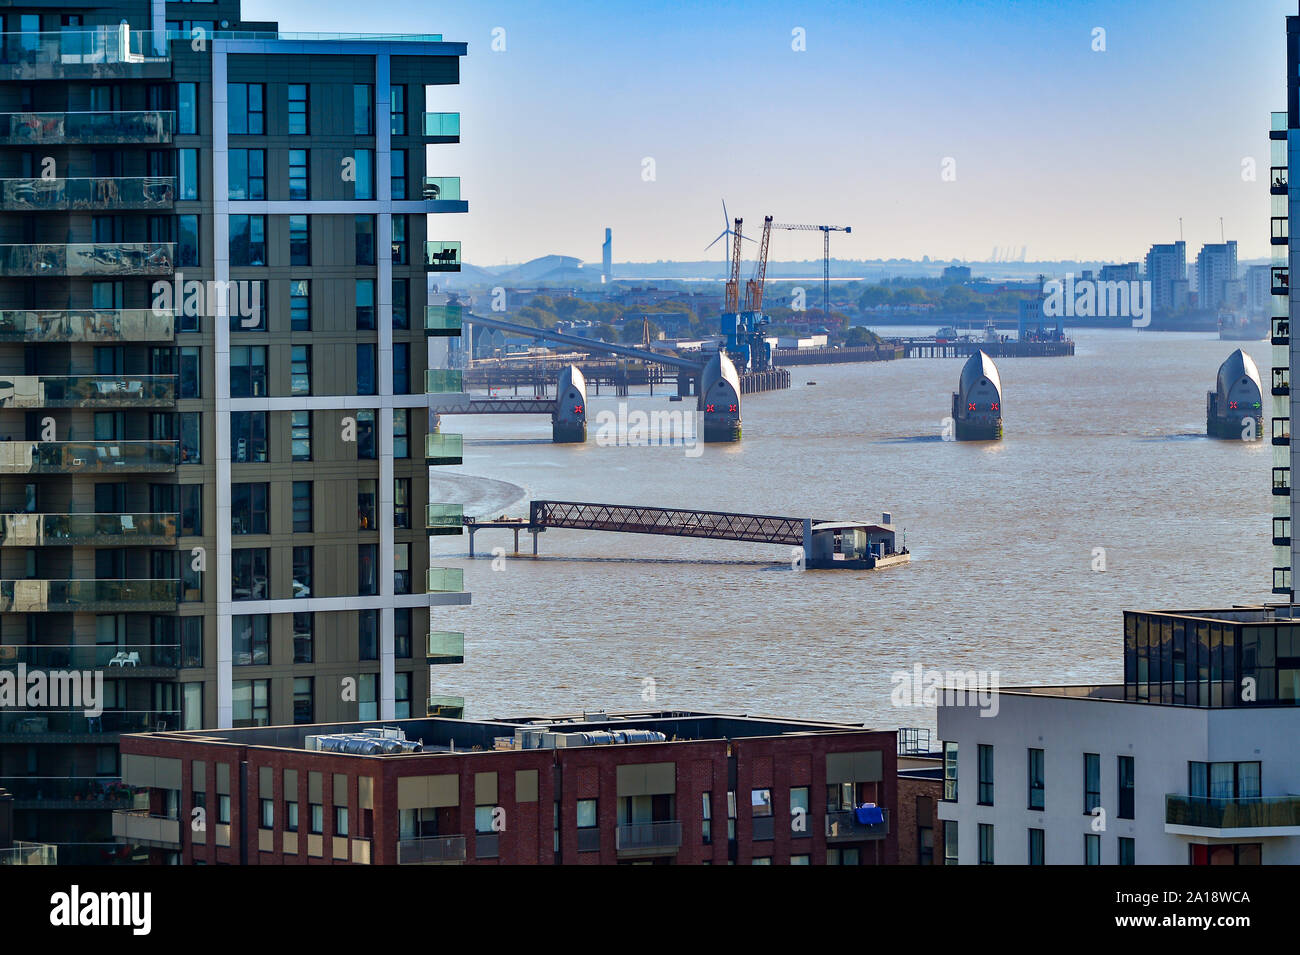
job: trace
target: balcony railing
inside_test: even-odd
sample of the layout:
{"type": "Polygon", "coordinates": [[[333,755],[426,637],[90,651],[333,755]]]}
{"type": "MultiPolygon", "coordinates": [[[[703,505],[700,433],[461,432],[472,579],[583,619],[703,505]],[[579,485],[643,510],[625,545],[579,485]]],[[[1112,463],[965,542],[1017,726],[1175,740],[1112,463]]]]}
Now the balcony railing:
{"type": "Polygon", "coordinates": [[[426,465],[434,466],[458,465],[463,463],[463,436],[459,434],[430,433],[426,435],[425,448],[426,465]]]}
{"type": "Polygon", "coordinates": [[[172,111],[142,111],[55,112],[47,113],[26,112],[14,113],[0,113],[0,144],[9,145],[96,144],[161,144],[171,142],[175,115],[172,111]]]}
{"type": "Polygon", "coordinates": [[[180,819],[150,814],[148,810],[114,810],[112,820],[112,833],[114,837],[125,843],[162,848],[180,848],[180,819]]]}
{"type": "Polygon", "coordinates": [[[1285,216],[1275,216],[1270,218],[1271,226],[1271,235],[1273,244],[1286,244],[1289,236],[1289,229],[1288,218],[1285,216]]]}
{"type": "Polygon", "coordinates": [[[1289,795],[1265,797],[1218,798],[1196,797],[1178,794],[1166,794],[1166,825],[1208,829],[1251,829],[1300,827],[1300,795],[1289,795]]]}
{"type": "Polygon", "coordinates": [[[458,568],[430,568],[427,570],[426,587],[426,593],[463,593],[463,570],[458,568]]]}
{"type": "Polygon", "coordinates": [[[460,128],[460,112],[423,112],[422,117],[422,128],[424,138],[437,142],[448,143],[455,143],[459,141],[461,133],[460,128]]]}
{"type": "Polygon", "coordinates": [[[1288,113],[1285,111],[1275,111],[1270,114],[1271,118],[1271,123],[1270,132],[1286,132],[1288,128],[1288,113]]]}
{"type": "Polygon", "coordinates": [[[433,663],[462,663],[464,658],[464,632],[434,631],[427,634],[427,661],[433,663]]]}
{"type": "Polygon", "coordinates": [[[11,310],[0,312],[0,341],[51,342],[167,342],[174,340],[175,328],[174,315],[170,312],[147,309],[85,309],[58,311],[11,310]]]}
{"type": "Polygon", "coordinates": [[[464,518],[463,506],[450,504],[431,504],[426,505],[426,528],[432,535],[454,535],[463,533],[464,518]]]}
{"type": "Polygon", "coordinates": [[[1288,181],[1288,166],[1274,166],[1270,168],[1270,193],[1276,195],[1283,195],[1287,194],[1288,181]]]}
{"type": "Polygon", "coordinates": [[[426,715],[435,717],[454,718],[463,718],[464,708],[464,697],[438,695],[427,697],[426,715]]]}
{"type": "Polygon", "coordinates": [[[882,810],[883,821],[879,823],[861,823],[857,821],[857,815],[854,810],[826,812],[826,836],[828,843],[883,839],[889,834],[889,810],[882,810]]]}
{"type": "Polygon", "coordinates": [[[180,711],[131,710],[105,710],[98,716],[87,716],[83,710],[64,711],[42,710],[10,711],[0,710],[0,735],[30,737],[36,737],[49,734],[84,735],[167,730],[179,729],[180,711]]]}
{"type": "Polygon", "coordinates": [[[0,245],[0,276],[160,275],[172,273],[174,269],[174,243],[113,243],[36,244],[26,245],[0,245]]]}
{"type": "Polygon", "coordinates": [[[453,863],[466,861],[466,841],[463,835],[402,839],[398,842],[397,864],[453,863]]]}
{"type": "Polygon", "coordinates": [[[428,336],[453,337],[460,336],[462,329],[462,306],[458,304],[454,305],[426,305],[425,331],[428,336]]]}
{"type": "Polygon", "coordinates": [[[0,866],[16,865],[48,865],[52,866],[57,864],[57,847],[53,845],[18,841],[14,841],[10,848],[0,849],[0,866]]]}
{"type": "Polygon", "coordinates": [[[45,807],[83,806],[88,809],[131,808],[135,791],[122,783],[120,777],[27,777],[0,777],[0,788],[8,791],[16,801],[31,804],[34,808],[45,807]]]}
{"type": "Polygon", "coordinates": [[[99,408],[166,407],[175,404],[177,376],[0,376],[0,408],[99,408]]]}
{"type": "Polygon", "coordinates": [[[129,178],[0,179],[0,209],[9,211],[147,209],[171,209],[175,198],[175,177],[133,177],[129,178]]]}
{"type": "Polygon", "coordinates": [[[431,240],[424,243],[424,253],[425,267],[427,271],[459,271],[461,266],[461,242],[435,241],[431,240]]]}
{"type": "Polygon", "coordinates": [[[174,610],[179,600],[180,581],[165,579],[22,579],[0,580],[0,612],[113,612],[174,610]]]}
{"type": "Polygon", "coordinates": [[[20,513],[0,515],[0,546],[79,546],[83,545],[128,546],[174,546],[176,538],[177,518],[176,513],[115,513],[93,514],[20,513]]]}
{"type": "Polygon", "coordinates": [[[427,369],[425,373],[425,380],[426,394],[459,393],[463,391],[463,372],[459,370],[443,369],[427,369]]]}
{"type": "Polygon", "coordinates": [[[0,668],[12,668],[21,663],[31,668],[66,669],[103,669],[125,673],[144,668],[177,669],[180,663],[180,649],[178,645],[160,644],[107,644],[103,645],[0,645],[0,668]]]}
{"type": "Polygon", "coordinates": [[[1271,322],[1271,343],[1275,345],[1285,345],[1289,344],[1289,317],[1277,316],[1273,316],[1271,322]]]}
{"type": "Polygon", "coordinates": [[[452,200],[456,201],[461,200],[460,177],[424,177],[423,200],[447,201],[452,200]]]}
{"type": "Polygon", "coordinates": [[[681,825],[679,821],[660,821],[618,826],[616,833],[616,847],[617,851],[676,850],[681,846],[681,825]]]}
{"type": "Polygon", "coordinates": [[[170,57],[153,51],[153,35],[147,32],[131,30],[127,27],[100,26],[91,28],[70,28],[57,32],[13,32],[0,34],[0,78],[8,80],[74,79],[163,78],[170,76],[170,57]]]}
{"type": "Polygon", "coordinates": [[[1279,267],[1275,266],[1271,268],[1271,289],[1273,294],[1280,295],[1289,294],[1289,268],[1285,266],[1279,267]]]}
{"type": "Polygon", "coordinates": [[[178,441],[75,441],[51,442],[0,441],[0,473],[66,474],[85,473],[150,473],[175,471],[178,461],[178,441]]]}

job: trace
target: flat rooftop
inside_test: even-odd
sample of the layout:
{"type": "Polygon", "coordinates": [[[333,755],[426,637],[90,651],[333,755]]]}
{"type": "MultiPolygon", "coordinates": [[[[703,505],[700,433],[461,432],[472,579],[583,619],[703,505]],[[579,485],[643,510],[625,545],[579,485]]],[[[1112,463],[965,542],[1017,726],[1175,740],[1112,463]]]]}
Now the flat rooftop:
{"type": "MultiPolygon", "coordinates": [[[[402,729],[406,739],[424,744],[424,754],[392,754],[392,758],[443,752],[491,751],[498,737],[514,737],[519,729],[543,729],[561,733],[617,732],[637,729],[663,733],[667,742],[742,739],[800,735],[881,732],[861,725],[805,720],[790,720],[741,714],[716,714],[676,710],[526,716],[502,719],[472,720],[431,717],[390,720],[370,720],[339,723],[124,734],[124,739],[146,739],[276,749],[305,750],[307,737],[358,733],[383,727],[402,729]]],[[[612,743],[608,746],[644,745],[637,743],[612,743]]]]}

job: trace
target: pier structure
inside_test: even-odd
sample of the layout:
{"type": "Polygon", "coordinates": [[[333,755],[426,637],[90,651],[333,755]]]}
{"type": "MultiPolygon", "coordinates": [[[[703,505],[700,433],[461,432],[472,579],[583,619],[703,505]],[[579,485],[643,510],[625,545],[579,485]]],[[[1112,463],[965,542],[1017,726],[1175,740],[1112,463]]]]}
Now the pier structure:
{"type": "Polygon", "coordinates": [[[1215,390],[1207,392],[1207,435],[1212,438],[1254,441],[1261,440],[1263,419],[1262,390],[1257,364],[1239,347],[1223,362],[1218,371],[1215,390]]]}
{"type": "Polygon", "coordinates": [[[537,397],[481,397],[463,393],[454,393],[430,398],[430,429],[435,432],[440,430],[442,415],[523,414],[546,414],[551,416],[554,443],[581,443],[586,441],[586,383],[581,371],[572,365],[559,373],[555,398],[537,397]]]}

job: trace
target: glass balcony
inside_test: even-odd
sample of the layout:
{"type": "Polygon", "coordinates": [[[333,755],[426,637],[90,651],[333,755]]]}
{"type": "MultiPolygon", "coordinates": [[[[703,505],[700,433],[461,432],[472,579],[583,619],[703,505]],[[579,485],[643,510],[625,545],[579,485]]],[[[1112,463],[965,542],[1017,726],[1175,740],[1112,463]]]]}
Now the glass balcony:
{"type": "Polygon", "coordinates": [[[1289,317],[1279,316],[1273,316],[1271,320],[1272,325],[1271,334],[1271,340],[1273,345],[1289,345],[1289,317]]]}
{"type": "Polygon", "coordinates": [[[463,506],[459,505],[429,503],[426,507],[426,528],[430,535],[458,535],[462,533],[464,520],[463,506]]]}
{"type": "Polygon", "coordinates": [[[0,849],[0,866],[39,865],[57,865],[57,849],[56,845],[34,843],[15,840],[10,848],[0,849]]]}
{"type": "Polygon", "coordinates": [[[1285,295],[1289,293],[1289,268],[1284,266],[1280,267],[1275,266],[1270,269],[1271,275],[1271,286],[1272,294],[1277,295],[1285,295]]]}
{"type": "Polygon", "coordinates": [[[826,812],[826,837],[828,843],[884,839],[889,833],[889,810],[882,810],[884,820],[879,823],[858,823],[856,812],[851,810],[826,812]]]}
{"type": "Polygon", "coordinates": [[[177,515],[173,513],[113,513],[91,514],[20,513],[0,515],[0,546],[77,546],[90,545],[113,546],[174,546],[176,538],[177,515]]]}
{"type": "Polygon", "coordinates": [[[178,463],[178,441],[75,441],[51,442],[0,441],[0,474],[157,473],[174,471],[178,463]]]}
{"type": "Polygon", "coordinates": [[[456,112],[423,112],[422,117],[422,126],[424,138],[436,143],[458,143],[460,139],[460,114],[456,112]]]}
{"type": "Polygon", "coordinates": [[[427,271],[459,271],[461,266],[461,242],[425,241],[425,267],[427,271]]]}
{"type": "Polygon", "coordinates": [[[425,448],[426,464],[433,466],[459,465],[463,463],[463,436],[458,434],[431,433],[426,435],[425,448]]]}
{"type": "Polygon", "coordinates": [[[1288,113],[1285,111],[1271,112],[1271,117],[1270,138],[1280,138],[1285,139],[1285,135],[1288,128],[1288,113]],[[1280,132],[1281,136],[1277,136],[1280,132]]]}
{"type": "Polygon", "coordinates": [[[461,198],[460,177],[424,177],[423,200],[459,201],[461,198]]]}
{"type": "Polygon", "coordinates": [[[444,836],[404,839],[397,842],[397,864],[457,863],[466,861],[466,841],[463,835],[444,836]]]}
{"type": "Polygon", "coordinates": [[[462,719],[464,711],[464,698],[455,696],[435,695],[427,697],[426,715],[430,716],[457,719],[462,719]]]}
{"type": "Polygon", "coordinates": [[[0,341],[47,342],[171,342],[174,338],[175,328],[174,315],[170,312],[157,312],[151,309],[84,309],[80,310],[50,311],[16,310],[0,311],[0,341]]]}
{"type": "Polygon", "coordinates": [[[19,809],[34,808],[78,808],[101,810],[133,807],[135,791],[122,783],[120,777],[27,777],[0,777],[0,788],[12,793],[19,809]]]}
{"type": "Polygon", "coordinates": [[[674,820],[668,820],[617,826],[616,834],[616,849],[621,852],[676,851],[681,845],[681,823],[674,820]]]}
{"type": "Polygon", "coordinates": [[[13,32],[0,34],[0,80],[170,78],[170,57],[153,53],[153,35],[147,32],[130,30],[126,25],[119,27],[68,28],[58,32],[13,32]]]}
{"type": "Polygon", "coordinates": [[[1300,828],[1300,795],[1288,795],[1265,797],[1219,798],[1198,797],[1176,794],[1166,794],[1166,825],[1211,830],[1243,829],[1300,828]]]}
{"type": "Polygon", "coordinates": [[[180,583],[176,580],[142,579],[62,579],[56,580],[24,579],[20,580],[0,580],[0,612],[24,613],[41,612],[128,612],[175,610],[179,599],[180,583]]]}
{"type": "Polygon", "coordinates": [[[463,389],[463,372],[459,370],[439,369],[428,369],[425,374],[426,394],[461,393],[463,389]]]}
{"type": "Polygon", "coordinates": [[[434,631],[427,634],[427,662],[444,664],[451,663],[463,663],[464,657],[464,632],[434,631]]]}
{"type": "Polygon", "coordinates": [[[429,568],[427,572],[426,587],[426,592],[431,594],[438,593],[462,593],[464,589],[463,584],[463,570],[458,568],[429,568]]]}
{"type": "Polygon", "coordinates": [[[126,177],[125,178],[7,179],[0,180],[0,208],[9,211],[147,209],[171,209],[175,199],[175,177],[126,177]]]}
{"type": "Polygon", "coordinates": [[[1275,396],[1286,396],[1290,394],[1290,383],[1289,381],[1290,369],[1287,367],[1272,368],[1272,394],[1275,396]]]}
{"type": "Polygon", "coordinates": [[[1274,195],[1286,195],[1288,190],[1288,166],[1272,166],[1270,169],[1270,192],[1274,195]]]}
{"type": "Polygon", "coordinates": [[[58,112],[44,113],[27,112],[15,113],[0,113],[0,145],[98,144],[162,144],[171,142],[175,115],[172,111],[145,111],[58,112]]]}
{"type": "Polygon", "coordinates": [[[140,669],[178,669],[180,661],[179,645],[117,644],[99,645],[0,645],[0,668],[13,668],[21,663],[30,668],[74,669],[105,669],[113,671],[114,676],[119,669],[124,675],[140,669]]]}
{"type": "Polygon", "coordinates": [[[462,329],[462,305],[426,305],[425,331],[427,336],[448,337],[460,337],[462,329]]]}
{"type": "Polygon", "coordinates": [[[1271,225],[1271,240],[1273,244],[1286,244],[1289,237],[1288,217],[1284,216],[1275,216],[1270,219],[1271,225]]]}
{"type": "Polygon", "coordinates": [[[98,717],[88,716],[80,709],[61,711],[47,710],[0,711],[0,737],[17,737],[35,742],[37,737],[51,734],[84,735],[167,730],[179,729],[180,711],[126,710],[107,709],[98,717]]]}
{"type": "Polygon", "coordinates": [[[0,276],[121,276],[171,274],[174,270],[174,243],[75,243],[60,244],[0,245],[0,276]]]}
{"type": "Polygon", "coordinates": [[[175,403],[176,376],[28,376],[0,377],[0,408],[93,408],[168,407],[175,403]]]}

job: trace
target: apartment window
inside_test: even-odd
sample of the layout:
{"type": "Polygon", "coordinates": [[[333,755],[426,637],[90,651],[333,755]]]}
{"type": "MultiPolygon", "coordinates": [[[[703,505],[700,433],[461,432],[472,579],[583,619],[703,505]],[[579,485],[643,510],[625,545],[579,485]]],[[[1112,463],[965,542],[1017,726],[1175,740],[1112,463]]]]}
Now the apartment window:
{"type": "Polygon", "coordinates": [[[242,483],[231,485],[231,531],[233,535],[262,534],[269,533],[268,505],[269,491],[269,483],[242,483]]]}
{"type": "Polygon", "coordinates": [[[375,186],[374,151],[369,149],[355,149],[354,154],[355,169],[354,192],[354,200],[375,200],[375,186]]]}
{"type": "Polygon", "coordinates": [[[1043,810],[1045,805],[1045,765],[1044,750],[1032,748],[1028,750],[1028,809],[1033,810],[1043,810]]]}
{"type": "Polygon", "coordinates": [[[289,84],[288,89],[288,134],[293,135],[306,135],[309,131],[309,89],[307,84],[289,84]]]}
{"type": "Polygon", "coordinates": [[[411,685],[412,675],[408,672],[399,672],[394,675],[394,692],[395,696],[394,707],[395,718],[399,719],[410,718],[411,714],[411,685]]]}
{"type": "Polygon", "coordinates": [[[348,835],[349,831],[348,807],[344,806],[334,806],[334,835],[340,837],[344,837],[348,835]]]}
{"type": "Polygon", "coordinates": [[[178,397],[183,398],[201,398],[201,372],[200,349],[195,346],[183,346],[178,349],[178,372],[179,382],[178,397]]]}
{"type": "Polygon", "coordinates": [[[292,598],[307,598],[312,596],[313,560],[313,548],[309,546],[293,547],[292,564],[292,598]]]}
{"type": "Polygon", "coordinates": [[[261,135],[265,133],[264,106],[264,84],[230,83],[228,87],[228,132],[232,134],[245,135],[261,135]]]}
{"type": "Polygon", "coordinates": [[[395,478],[394,483],[394,529],[411,529],[410,489],[411,485],[410,478],[395,478]]]}
{"type": "Polygon", "coordinates": [[[273,800],[264,798],[260,800],[260,828],[269,830],[274,828],[274,817],[273,800]]]}
{"type": "Polygon", "coordinates": [[[356,344],[357,384],[357,395],[377,395],[377,378],[376,345],[368,343],[356,344]]]}
{"type": "Polygon", "coordinates": [[[992,824],[978,824],[978,838],[979,848],[978,865],[994,865],[994,828],[992,824]]]}
{"type": "Polygon", "coordinates": [[[409,287],[406,279],[394,279],[392,283],[392,327],[396,330],[404,330],[409,329],[409,287]]]}
{"type": "MultiPolygon", "coordinates": [[[[376,264],[375,257],[375,217],[371,215],[355,215],[354,219],[355,235],[355,264],[359,266],[372,266],[376,264]]],[[[370,305],[374,305],[372,293],[370,305]]],[[[374,328],[373,322],[367,327],[374,328]]],[[[371,283],[373,293],[373,280],[371,283]]]]}
{"type": "Polygon", "coordinates": [[[306,410],[290,412],[291,452],[293,461],[310,461],[312,457],[312,441],[311,412],[306,410]]]}
{"type": "Polygon", "coordinates": [[[356,329],[361,330],[374,330],[376,326],[375,293],[375,284],[373,279],[358,279],[355,283],[355,301],[356,329]]]}
{"type": "Polygon", "coordinates": [[[358,530],[377,530],[376,513],[376,481],[372,479],[360,479],[358,483],[358,494],[357,498],[358,514],[358,530]]]}
{"type": "Polygon", "coordinates": [[[394,593],[403,595],[411,593],[410,559],[411,547],[410,543],[399,543],[394,545],[394,593]]]}
{"type": "Polygon", "coordinates": [[[296,833],[299,829],[299,803],[296,801],[286,801],[285,806],[286,831],[296,833]]]}
{"type": "Polygon", "coordinates": [[[406,88],[402,85],[391,85],[390,90],[390,121],[391,135],[398,136],[403,136],[407,134],[406,114],[406,88]]]}
{"type": "Polygon", "coordinates": [[[195,668],[202,667],[203,653],[203,616],[187,616],[180,618],[181,667],[186,668],[195,668]]]}
{"type": "Polygon", "coordinates": [[[407,216],[394,214],[391,218],[391,257],[393,265],[406,265],[408,261],[407,216]]]}
{"type": "Polygon", "coordinates": [[[358,594],[363,596],[376,595],[378,591],[378,544],[360,544],[358,548],[358,594]]]}
{"type": "Polygon", "coordinates": [[[1101,805],[1100,790],[1100,758],[1098,754],[1084,754],[1084,813],[1091,813],[1101,805]]]}
{"type": "Polygon", "coordinates": [[[1100,865],[1100,835],[1093,833],[1086,833],[1084,836],[1084,864],[1092,866],[1100,865]]]}
{"type": "Polygon", "coordinates": [[[201,464],[201,424],[199,412],[182,412],[177,414],[177,426],[179,459],[181,464],[201,464]]]}
{"type": "Polygon", "coordinates": [[[410,393],[410,343],[398,342],[392,344],[393,378],[393,393],[400,395],[410,393]]]}
{"type": "Polygon", "coordinates": [[[1035,866],[1044,866],[1044,829],[1028,828],[1028,865],[1035,866]]]}
{"type": "Polygon", "coordinates": [[[353,135],[374,135],[373,112],[373,86],[368,84],[355,84],[353,99],[353,135]]]}
{"type": "Polygon", "coordinates": [[[232,664],[236,666],[259,665],[268,665],[271,661],[269,637],[269,615],[240,615],[232,617],[232,664]]]}
{"type": "Polygon", "coordinates": [[[980,744],[977,751],[979,776],[978,785],[978,804],[983,805],[994,805],[994,754],[992,745],[980,744]]]}
{"type": "Polygon", "coordinates": [[[1126,819],[1133,819],[1135,810],[1135,768],[1134,757],[1128,756],[1119,756],[1117,769],[1118,791],[1117,818],[1126,819]]]}
{"type": "Polygon", "coordinates": [[[379,639],[378,626],[378,611],[373,609],[358,611],[358,660],[363,661],[378,660],[379,639]]]}
{"type": "Polygon", "coordinates": [[[701,793],[701,814],[702,822],[701,826],[702,836],[702,843],[708,845],[712,843],[711,834],[711,792],[705,791],[701,793]]]}
{"type": "Polygon", "coordinates": [[[177,101],[177,133],[185,135],[198,134],[198,103],[197,84],[192,82],[177,83],[176,95],[177,101]]]}
{"type": "MultiPolygon", "coordinates": [[[[218,811],[217,820],[219,824],[230,824],[231,818],[231,797],[227,794],[218,794],[218,811]]],[[[243,725],[252,725],[247,723],[243,725]]]]}
{"type": "Polygon", "coordinates": [[[292,215],[288,217],[289,231],[289,265],[294,266],[309,266],[311,262],[311,255],[309,217],[305,215],[292,215]]]}
{"type": "Polygon", "coordinates": [[[323,804],[309,804],[310,826],[310,834],[323,834],[323,804]]]}
{"type": "Polygon", "coordinates": [[[294,481],[292,488],[292,499],[293,533],[311,533],[313,529],[313,481],[294,481]]]}
{"type": "Polygon", "coordinates": [[[1130,837],[1118,837],[1117,842],[1117,863],[1120,865],[1135,865],[1135,840],[1130,837]]]}
{"type": "Polygon", "coordinates": [[[395,608],[394,613],[394,654],[397,659],[410,659],[412,655],[412,608],[395,608]]]}
{"type": "Polygon", "coordinates": [[[289,200],[309,200],[309,151],[304,149],[290,149],[288,153],[289,169],[289,200]]]}
{"type": "Polygon", "coordinates": [[[267,395],[267,346],[230,346],[230,394],[231,398],[260,397],[267,395]]]}
{"type": "Polygon", "coordinates": [[[290,395],[308,395],[312,394],[311,385],[311,346],[305,345],[292,345],[291,350],[290,387],[290,395]]]}
{"type": "Polygon", "coordinates": [[[182,200],[196,200],[200,199],[198,150],[191,148],[177,149],[177,199],[182,200]]]}
{"type": "Polygon", "coordinates": [[[958,841],[958,823],[954,820],[944,821],[943,833],[944,865],[959,865],[958,841]]]}
{"type": "Polygon", "coordinates": [[[958,801],[958,744],[954,742],[943,742],[943,749],[944,791],[943,798],[946,801],[958,801]]]}
{"type": "Polygon", "coordinates": [[[262,200],[266,199],[265,186],[265,150],[235,148],[229,150],[229,198],[233,200],[262,200]]]}
{"type": "Polygon", "coordinates": [[[265,548],[251,548],[232,550],[232,599],[237,601],[246,600],[263,600],[269,598],[269,550],[265,548]]]}
{"type": "Polygon", "coordinates": [[[235,266],[266,266],[265,217],[260,215],[230,215],[229,219],[230,229],[230,265],[235,266]]]}
{"type": "Polygon", "coordinates": [[[311,612],[293,614],[293,663],[313,663],[314,623],[314,616],[311,612]]]}
{"type": "Polygon", "coordinates": [[[267,449],[267,412],[231,412],[231,458],[233,463],[264,463],[268,460],[267,449]]]}
{"type": "Polygon", "coordinates": [[[1189,796],[1196,798],[1229,799],[1258,799],[1262,796],[1260,762],[1247,762],[1219,762],[1213,763],[1189,762],[1189,796]]]}
{"type": "Polygon", "coordinates": [[[393,454],[395,459],[406,459],[410,457],[409,439],[410,435],[410,409],[394,409],[394,442],[393,454]]]}
{"type": "Polygon", "coordinates": [[[176,216],[177,227],[176,266],[192,266],[196,267],[200,265],[199,216],[186,214],[176,216]]]}
{"type": "Polygon", "coordinates": [[[180,501],[180,536],[202,536],[202,492],[203,486],[199,484],[178,485],[178,490],[180,501]]]}
{"type": "Polygon", "coordinates": [[[407,196],[407,174],[406,149],[394,149],[390,154],[390,171],[391,199],[396,200],[405,200],[407,196]]]}
{"type": "Polygon", "coordinates": [[[598,827],[597,812],[597,799],[578,799],[576,807],[576,824],[578,829],[589,829],[598,827]]]}
{"type": "Polygon", "coordinates": [[[358,411],[356,416],[357,428],[357,460],[376,460],[375,423],[375,411],[366,409],[358,411]]]}
{"type": "Polygon", "coordinates": [[[310,280],[289,280],[291,331],[311,331],[311,313],[310,280]]]}

